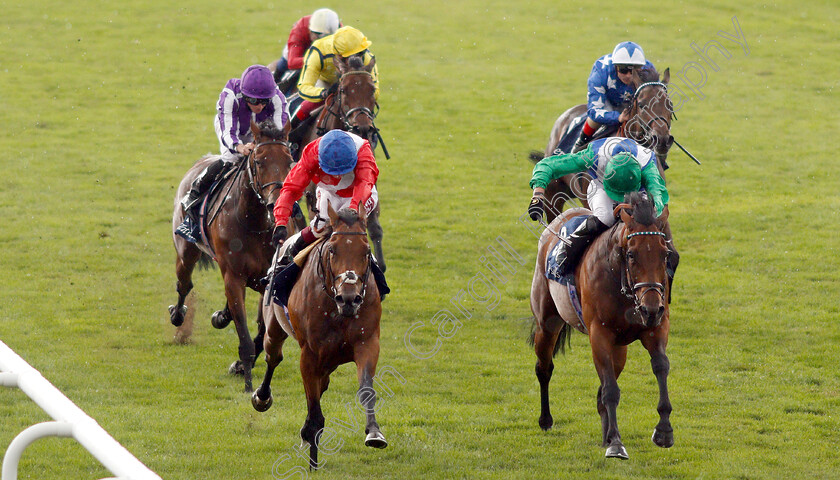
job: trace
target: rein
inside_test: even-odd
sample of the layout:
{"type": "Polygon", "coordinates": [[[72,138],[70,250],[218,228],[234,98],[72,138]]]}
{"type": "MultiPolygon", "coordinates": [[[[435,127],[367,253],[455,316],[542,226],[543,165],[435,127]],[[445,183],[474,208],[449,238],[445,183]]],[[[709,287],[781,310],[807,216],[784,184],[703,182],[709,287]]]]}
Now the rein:
{"type": "Polygon", "coordinates": [[[268,206],[267,202],[263,197],[261,193],[266,187],[273,187],[270,193],[278,188],[282,188],[284,182],[280,181],[271,182],[264,184],[259,184],[256,178],[256,151],[261,147],[267,145],[276,144],[283,145],[289,150],[290,146],[288,142],[279,140],[269,140],[258,144],[253,148],[248,157],[247,164],[248,164],[249,184],[262,205],[268,206]]]}
{"type": "MultiPolygon", "coordinates": [[[[640,282],[634,283],[630,286],[632,277],[629,267],[629,252],[625,254],[624,263],[624,274],[621,283],[621,292],[627,297],[632,299],[637,310],[640,308],[642,298],[650,291],[655,291],[665,301],[665,288],[663,284],[658,282],[640,282]],[[637,296],[636,291],[643,289],[642,293],[637,296]]],[[[631,233],[625,236],[627,240],[637,236],[646,236],[655,235],[662,236],[667,241],[667,237],[664,232],[654,231],[642,231],[631,233]]]]}

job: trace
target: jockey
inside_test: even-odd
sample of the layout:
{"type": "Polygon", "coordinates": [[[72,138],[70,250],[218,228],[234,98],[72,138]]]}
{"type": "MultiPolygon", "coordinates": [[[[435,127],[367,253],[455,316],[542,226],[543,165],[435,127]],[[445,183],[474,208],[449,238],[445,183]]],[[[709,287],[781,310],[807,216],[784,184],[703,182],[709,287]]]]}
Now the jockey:
{"type": "Polygon", "coordinates": [[[379,172],[371,147],[368,141],[354,134],[340,130],[331,130],[322,137],[316,139],[304,147],[299,161],[291,170],[286,178],[274,208],[275,227],[272,238],[274,244],[280,247],[287,237],[286,225],[292,212],[292,205],[299,199],[311,181],[316,185],[316,214],[309,225],[298,233],[293,244],[288,248],[282,263],[286,264],[307,245],[326,234],[329,225],[328,204],[336,211],[347,207],[358,211],[359,205],[363,204],[368,215],[373,211],[378,201],[378,196],[375,185],[379,172]]]}
{"type": "MultiPolygon", "coordinates": [[[[375,57],[367,50],[371,43],[362,32],[352,27],[346,26],[337,30],[334,34],[315,41],[306,53],[303,69],[297,86],[300,95],[304,100],[296,111],[292,120],[294,128],[307,118],[326,98],[330,92],[330,87],[336,83],[337,76],[332,57],[338,55],[345,58],[361,53],[364,65],[368,65],[375,57]]],[[[375,98],[379,97],[378,70],[374,64],[372,75],[375,87],[375,98]]]]}
{"type": "Polygon", "coordinates": [[[221,155],[219,159],[206,167],[194,180],[190,190],[182,200],[182,206],[187,214],[227,165],[235,164],[242,158],[250,154],[254,147],[250,124],[253,119],[257,124],[270,118],[280,130],[288,129],[290,115],[286,98],[278,89],[268,68],[261,65],[252,65],[245,70],[240,78],[231,78],[221,92],[217,106],[217,114],[214,121],[215,131],[219,140],[221,155]]]}
{"type": "Polygon", "coordinates": [[[576,152],[582,149],[601,125],[618,126],[629,119],[628,114],[623,111],[635,92],[632,77],[633,70],[640,68],[653,68],[653,64],[645,59],[644,53],[641,47],[633,42],[626,41],[618,44],[612,53],[600,57],[594,64],[588,80],[587,111],[587,117],[581,133],[571,152],[576,152]]]}
{"type": "MultiPolygon", "coordinates": [[[[642,146],[632,139],[621,137],[607,137],[592,142],[581,152],[557,155],[544,158],[534,167],[530,187],[534,189],[528,212],[530,217],[536,221],[542,218],[545,199],[544,192],[549,182],[567,174],[587,172],[592,177],[587,192],[587,201],[593,213],[567,238],[571,243],[562,247],[558,253],[557,260],[560,275],[570,274],[587,245],[603,231],[615,224],[614,208],[624,200],[625,194],[636,191],[646,192],[653,200],[657,216],[661,214],[669,199],[668,191],[656,165],[656,157],[653,151],[642,146]]],[[[673,251],[671,239],[667,238],[669,249],[673,251]]]]}
{"type": "Polygon", "coordinates": [[[286,44],[283,50],[282,57],[269,67],[273,72],[275,81],[285,94],[291,86],[296,84],[297,77],[304,63],[304,55],[313,42],[319,39],[332,34],[341,26],[338,14],[332,10],[325,8],[316,10],[313,14],[302,17],[293,25],[286,44]]]}

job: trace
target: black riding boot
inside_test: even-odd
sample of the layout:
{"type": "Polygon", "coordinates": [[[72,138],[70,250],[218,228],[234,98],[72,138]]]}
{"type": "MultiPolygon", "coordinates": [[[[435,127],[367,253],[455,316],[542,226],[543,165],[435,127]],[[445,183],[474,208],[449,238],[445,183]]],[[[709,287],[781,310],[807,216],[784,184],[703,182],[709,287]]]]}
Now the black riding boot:
{"type": "Polygon", "coordinates": [[[219,159],[206,167],[193,182],[189,191],[182,200],[181,204],[185,212],[189,214],[191,210],[198,202],[202,196],[213,183],[219,174],[224,170],[225,162],[219,159]]]}
{"type": "Polygon", "coordinates": [[[558,264],[558,273],[562,276],[573,273],[574,269],[587,246],[602,232],[608,227],[595,216],[589,216],[567,239],[572,243],[564,245],[559,251],[556,259],[558,264]]]}
{"type": "Polygon", "coordinates": [[[668,248],[668,254],[666,258],[666,273],[668,277],[669,287],[668,303],[671,304],[673,283],[675,273],[679,263],[679,254],[673,245],[673,241],[669,239],[665,242],[668,248]]]}
{"type": "Polygon", "coordinates": [[[290,264],[294,261],[295,256],[303,250],[309,243],[304,239],[304,235],[300,234],[296,239],[291,245],[287,248],[282,257],[279,261],[279,265],[281,268],[286,266],[290,264]]]}
{"type": "Polygon", "coordinates": [[[575,143],[572,149],[571,153],[575,153],[583,149],[588,143],[592,139],[592,135],[586,135],[582,129],[580,135],[575,143]]]}

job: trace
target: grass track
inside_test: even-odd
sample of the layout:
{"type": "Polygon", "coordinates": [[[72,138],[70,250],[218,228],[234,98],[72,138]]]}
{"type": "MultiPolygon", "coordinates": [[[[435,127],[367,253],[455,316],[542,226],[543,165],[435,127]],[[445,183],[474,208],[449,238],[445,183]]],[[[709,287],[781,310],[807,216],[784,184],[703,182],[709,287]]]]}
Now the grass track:
{"type": "MultiPolygon", "coordinates": [[[[382,109],[378,122],[393,158],[379,162],[391,295],[384,306],[381,366],[392,366],[406,382],[389,381],[394,396],[384,398],[379,420],[391,445],[383,452],[363,448],[361,434],[344,434],[344,446],[328,458],[319,478],[441,478],[732,479],[837,478],[836,442],[840,440],[839,307],[837,148],[840,8],[832,1],[757,3],[739,6],[721,0],[640,7],[625,1],[606,9],[592,3],[469,1],[458,2],[333,2],[345,23],[359,27],[371,39],[381,73],[382,109]],[[570,352],[558,359],[552,386],[555,428],[547,434],[537,428],[538,396],[533,353],[526,344],[529,286],[536,239],[517,221],[528,201],[529,150],[542,149],[557,114],[584,99],[585,80],[593,61],[623,39],[637,40],[660,69],[670,65],[673,76],[699,57],[691,48],[716,38],[732,57],[715,56],[720,71],[708,69],[702,97],[688,89],[673,134],[705,163],[699,168],[675,150],[670,159],[671,220],[682,257],[672,308],[670,384],[676,445],[665,451],[648,439],[656,420],[656,383],[641,345],[632,345],[621,385],[619,424],[631,459],[627,462],[604,461],[594,400],[597,382],[585,337],[574,335],[570,352]],[[462,303],[471,316],[451,338],[440,338],[430,320],[484,268],[481,257],[500,235],[528,261],[498,287],[499,303],[491,309],[467,295],[462,303]],[[411,339],[418,350],[441,346],[431,359],[418,359],[405,348],[404,335],[421,320],[411,339]],[[717,35],[733,31],[732,16],[737,18],[750,52],[717,35]]],[[[274,61],[291,23],[315,7],[303,1],[250,4],[235,11],[222,2],[83,2],[44,1],[6,5],[0,27],[0,148],[7,153],[0,198],[0,336],[148,466],[166,478],[273,478],[304,462],[292,457],[306,408],[293,344],[275,377],[275,406],[265,414],[254,412],[237,379],[225,373],[236,352],[235,334],[210,328],[208,316],[224,302],[218,271],[196,273],[197,322],[192,345],[174,346],[166,309],[175,299],[170,223],[173,192],[184,171],[203,153],[217,150],[211,121],[220,87],[250,64],[274,61]]],[[[71,440],[39,440],[25,453],[20,478],[102,478],[107,472],[71,440]]],[[[48,418],[22,394],[0,389],[0,449],[26,426],[48,418]]],[[[323,404],[328,419],[352,419],[345,409],[356,389],[352,367],[337,370],[323,404]]]]}

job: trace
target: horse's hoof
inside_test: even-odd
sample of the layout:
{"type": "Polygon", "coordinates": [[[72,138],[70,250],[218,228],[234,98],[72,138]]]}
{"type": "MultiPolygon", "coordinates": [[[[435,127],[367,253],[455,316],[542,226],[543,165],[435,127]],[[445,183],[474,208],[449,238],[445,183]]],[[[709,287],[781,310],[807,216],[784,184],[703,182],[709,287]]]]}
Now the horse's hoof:
{"type": "Polygon", "coordinates": [[[656,445],[663,448],[671,448],[674,444],[673,431],[662,431],[655,427],[652,437],[652,442],[656,445]]]}
{"type": "Polygon", "coordinates": [[[616,445],[607,447],[605,455],[606,458],[617,458],[627,460],[629,457],[624,446],[622,445],[616,445]]]}
{"type": "Polygon", "coordinates": [[[240,375],[245,376],[245,369],[241,361],[237,360],[229,366],[228,373],[234,375],[240,375]]]}
{"type": "Polygon", "coordinates": [[[551,415],[549,415],[545,417],[541,416],[539,419],[539,425],[542,430],[547,431],[551,429],[553,425],[553,419],[551,415]]]}
{"type": "Polygon", "coordinates": [[[211,318],[211,325],[217,329],[223,329],[229,325],[232,320],[230,316],[226,314],[225,310],[219,310],[214,313],[211,318]]]}
{"type": "Polygon", "coordinates": [[[386,448],[388,444],[384,436],[381,432],[375,431],[377,432],[370,432],[366,437],[365,442],[365,446],[375,448],[381,449],[386,448]]]}
{"type": "Polygon", "coordinates": [[[173,326],[178,327],[182,325],[184,321],[187,310],[187,305],[182,305],[180,309],[177,309],[175,305],[169,305],[170,320],[173,326]]]}
{"type": "Polygon", "coordinates": [[[265,400],[260,399],[256,390],[251,397],[252,405],[257,412],[264,412],[268,410],[272,406],[273,402],[273,396],[269,395],[269,397],[265,400]]]}

